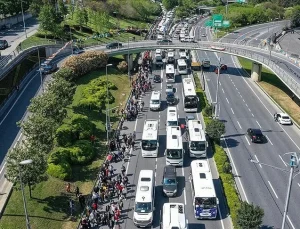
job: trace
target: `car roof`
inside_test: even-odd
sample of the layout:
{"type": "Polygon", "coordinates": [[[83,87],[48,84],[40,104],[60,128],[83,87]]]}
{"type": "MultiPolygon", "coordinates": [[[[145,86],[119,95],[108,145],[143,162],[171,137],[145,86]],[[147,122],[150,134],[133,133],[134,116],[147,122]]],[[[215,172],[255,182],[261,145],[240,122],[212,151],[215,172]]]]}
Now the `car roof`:
{"type": "Polygon", "coordinates": [[[190,120],[194,120],[196,118],[192,115],[187,115],[186,118],[190,120]]]}
{"type": "Polygon", "coordinates": [[[174,177],[175,179],[176,175],[176,168],[174,166],[168,165],[169,166],[165,166],[164,171],[164,175],[169,177],[170,178],[174,177]]]}
{"type": "Polygon", "coordinates": [[[262,131],[259,129],[255,129],[251,128],[252,132],[256,134],[262,134],[262,131]]]}
{"type": "Polygon", "coordinates": [[[285,113],[278,113],[278,115],[283,116],[288,116],[289,118],[289,115],[285,113]]]}
{"type": "Polygon", "coordinates": [[[167,96],[171,95],[175,95],[174,94],[173,92],[169,92],[168,91],[167,96]]]}

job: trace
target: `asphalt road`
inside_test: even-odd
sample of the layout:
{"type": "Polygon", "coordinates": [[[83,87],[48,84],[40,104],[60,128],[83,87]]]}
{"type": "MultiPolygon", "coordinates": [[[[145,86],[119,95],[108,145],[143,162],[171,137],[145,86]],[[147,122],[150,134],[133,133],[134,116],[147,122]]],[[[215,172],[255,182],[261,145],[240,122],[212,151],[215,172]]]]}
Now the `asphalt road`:
{"type": "MultiPolygon", "coordinates": [[[[281,226],[282,216],[286,194],[288,179],[288,173],[283,172],[267,167],[254,164],[249,161],[251,158],[255,160],[285,169],[288,169],[289,157],[282,154],[289,152],[296,152],[300,149],[298,145],[299,139],[299,130],[294,126],[282,126],[273,121],[273,113],[280,111],[258,88],[250,79],[244,75],[242,70],[235,63],[234,59],[230,55],[216,54],[209,52],[198,52],[198,57],[208,57],[215,66],[218,62],[217,56],[221,58],[222,62],[227,64],[228,70],[220,75],[219,100],[221,105],[220,114],[220,119],[224,121],[226,126],[226,133],[224,137],[224,145],[232,162],[236,179],[240,193],[244,200],[251,202],[260,206],[265,210],[265,215],[263,221],[264,228],[278,228],[281,226]],[[250,128],[261,128],[266,138],[267,142],[262,144],[253,144],[245,134],[247,129],[250,128]]],[[[297,211],[297,207],[300,203],[299,185],[299,177],[296,177],[292,189],[291,200],[289,205],[288,220],[285,228],[299,228],[300,220],[297,211]]],[[[217,86],[217,75],[211,69],[205,75],[208,88],[213,101],[215,101],[216,90],[217,86]]],[[[247,31],[249,34],[256,33],[247,31]]]]}

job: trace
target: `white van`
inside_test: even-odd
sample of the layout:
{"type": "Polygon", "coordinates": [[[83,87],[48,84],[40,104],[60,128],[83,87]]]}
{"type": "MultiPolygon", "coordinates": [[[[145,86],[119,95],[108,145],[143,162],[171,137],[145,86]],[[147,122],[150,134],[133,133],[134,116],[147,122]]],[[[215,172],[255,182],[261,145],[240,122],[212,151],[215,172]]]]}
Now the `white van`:
{"type": "Polygon", "coordinates": [[[160,110],[161,108],[161,95],[160,91],[153,91],[151,96],[150,103],[150,110],[160,110]]]}
{"type": "Polygon", "coordinates": [[[135,204],[134,208],[133,219],[134,224],[139,227],[147,227],[151,225],[153,220],[154,211],[155,189],[155,183],[154,174],[153,170],[141,170],[139,176],[136,192],[135,204]]]}
{"type": "Polygon", "coordinates": [[[162,229],[174,229],[172,228],[181,229],[187,229],[186,218],[185,213],[184,204],[180,203],[165,203],[163,206],[162,229]]]}
{"type": "Polygon", "coordinates": [[[167,110],[167,120],[166,124],[167,128],[169,126],[178,126],[178,117],[179,119],[177,112],[177,108],[174,106],[169,106],[167,110]]]}

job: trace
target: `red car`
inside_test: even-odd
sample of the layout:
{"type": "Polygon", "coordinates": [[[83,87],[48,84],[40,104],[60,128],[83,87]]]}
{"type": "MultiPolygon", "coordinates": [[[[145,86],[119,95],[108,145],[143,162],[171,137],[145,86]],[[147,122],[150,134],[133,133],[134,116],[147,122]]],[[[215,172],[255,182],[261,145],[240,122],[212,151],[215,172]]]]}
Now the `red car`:
{"type": "MultiPolygon", "coordinates": [[[[223,64],[221,64],[220,67],[221,70],[227,70],[227,65],[223,64]]],[[[218,68],[216,67],[214,71],[217,75],[218,73],[218,68]]]]}

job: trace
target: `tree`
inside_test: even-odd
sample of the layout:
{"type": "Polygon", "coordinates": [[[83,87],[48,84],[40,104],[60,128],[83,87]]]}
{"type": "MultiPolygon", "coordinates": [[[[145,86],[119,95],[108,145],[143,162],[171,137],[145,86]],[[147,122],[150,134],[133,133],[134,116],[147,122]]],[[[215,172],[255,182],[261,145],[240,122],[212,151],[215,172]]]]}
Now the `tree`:
{"type": "Polygon", "coordinates": [[[167,10],[171,10],[173,8],[178,5],[178,0],[162,0],[162,3],[167,10]]]}
{"type": "Polygon", "coordinates": [[[58,3],[58,9],[60,13],[64,18],[65,16],[66,14],[67,16],[68,10],[63,1],[64,0],[59,0],[58,3]]]}
{"type": "Polygon", "coordinates": [[[261,225],[264,214],[264,210],[258,206],[254,206],[253,204],[248,204],[246,201],[242,202],[240,209],[238,210],[237,217],[237,222],[240,227],[240,228],[247,229],[254,229],[259,228],[260,224],[261,225]]]}
{"type": "Polygon", "coordinates": [[[44,153],[37,148],[30,145],[26,141],[22,141],[9,151],[7,155],[7,165],[6,176],[8,180],[12,182],[16,182],[20,184],[20,179],[15,179],[19,177],[19,171],[21,174],[23,184],[28,185],[29,187],[30,198],[32,197],[31,192],[31,186],[36,184],[43,180],[44,174],[47,168],[47,163],[46,158],[44,153]],[[27,160],[30,159],[33,161],[32,164],[24,165],[19,165],[20,161],[27,160]]]}
{"type": "Polygon", "coordinates": [[[291,18],[291,27],[296,27],[300,26],[300,6],[296,6],[292,11],[291,18]]]}
{"type": "Polygon", "coordinates": [[[44,5],[41,9],[38,20],[39,20],[40,24],[40,26],[44,31],[54,33],[56,28],[57,28],[57,21],[55,9],[53,6],[48,5],[44,5]]]}
{"type": "Polygon", "coordinates": [[[210,121],[206,127],[206,131],[210,138],[217,140],[219,140],[221,137],[225,132],[225,124],[221,121],[217,119],[214,119],[210,121]]]}
{"type": "Polygon", "coordinates": [[[88,15],[87,11],[83,8],[78,6],[76,6],[74,13],[76,23],[80,26],[80,30],[82,31],[82,27],[85,23],[86,25],[88,21],[88,15]]]}

